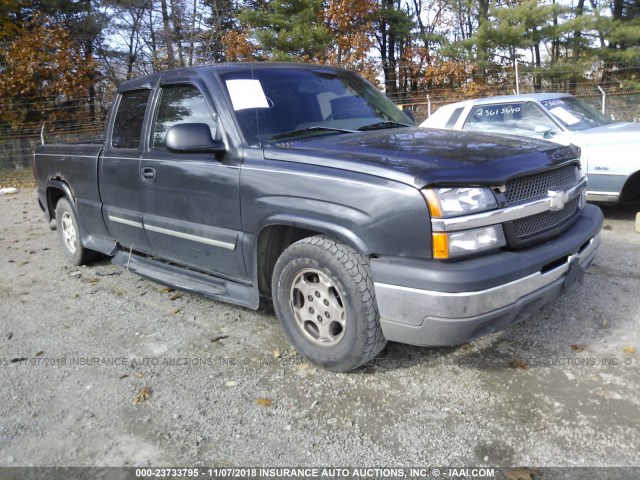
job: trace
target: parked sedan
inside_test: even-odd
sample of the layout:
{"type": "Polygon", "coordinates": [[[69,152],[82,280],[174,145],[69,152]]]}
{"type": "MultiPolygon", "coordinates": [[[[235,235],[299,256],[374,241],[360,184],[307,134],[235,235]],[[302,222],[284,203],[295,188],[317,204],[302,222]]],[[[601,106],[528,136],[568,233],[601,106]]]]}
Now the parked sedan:
{"type": "Polygon", "coordinates": [[[640,123],[614,122],[589,105],[571,95],[558,93],[545,93],[508,96],[500,96],[459,102],[443,106],[420,125],[422,127],[502,133],[542,138],[561,144],[574,144],[582,148],[581,161],[588,175],[588,200],[600,202],[613,202],[634,200],[640,198],[640,123]]]}

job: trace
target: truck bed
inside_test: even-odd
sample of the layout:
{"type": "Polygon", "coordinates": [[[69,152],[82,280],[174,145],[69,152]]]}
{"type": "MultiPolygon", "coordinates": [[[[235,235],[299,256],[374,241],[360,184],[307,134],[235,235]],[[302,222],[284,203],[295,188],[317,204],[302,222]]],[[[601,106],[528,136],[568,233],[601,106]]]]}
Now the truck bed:
{"type": "Polygon", "coordinates": [[[104,231],[105,227],[102,218],[100,196],[98,186],[98,179],[99,157],[104,145],[86,143],[82,144],[60,144],[40,145],[35,148],[33,167],[39,202],[49,219],[51,215],[47,188],[53,182],[60,182],[67,185],[76,201],[79,215],[88,231],[104,231]]]}

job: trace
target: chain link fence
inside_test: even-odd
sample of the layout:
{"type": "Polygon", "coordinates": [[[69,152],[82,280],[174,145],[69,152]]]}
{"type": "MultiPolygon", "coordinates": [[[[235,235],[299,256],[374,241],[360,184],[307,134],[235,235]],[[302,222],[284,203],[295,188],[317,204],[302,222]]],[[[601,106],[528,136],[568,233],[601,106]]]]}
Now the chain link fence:
{"type": "Polygon", "coordinates": [[[602,95],[578,95],[578,97],[595,108],[602,112],[604,102],[604,113],[615,121],[628,122],[636,122],[640,121],[640,92],[622,92],[620,93],[610,93],[603,97],[602,95]]]}
{"type": "MultiPolygon", "coordinates": [[[[31,166],[32,157],[35,146],[42,142],[41,135],[33,130],[18,131],[12,132],[4,131],[0,133],[0,170],[19,169],[31,166]]],[[[601,112],[604,98],[604,109],[606,115],[617,121],[640,121],[640,92],[608,93],[605,97],[599,94],[579,94],[578,97],[601,112]]],[[[95,125],[84,126],[69,126],[69,129],[44,133],[46,143],[75,143],[98,142],[103,141],[103,130],[95,125]]],[[[431,100],[422,96],[418,99],[402,101],[399,106],[409,108],[413,111],[418,125],[441,106],[464,99],[456,96],[438,97],[431,100]]]]}
{"type": "MultiPolygon", "coordinates": [[[[13,134],[5,132],[0,134],[0,170],[8,170],[13,169],[17,170],[31,166],[33,152],[36,146],[42,143],[42,138],[40,134],[29,132],[28,133],[17,131],[13,134]]],[[[99,142],[103,140],[103,131],[100,129],[56,132],[49,133],[45,132],[44,139],[46,143],[78,143],[99,142]]]]}

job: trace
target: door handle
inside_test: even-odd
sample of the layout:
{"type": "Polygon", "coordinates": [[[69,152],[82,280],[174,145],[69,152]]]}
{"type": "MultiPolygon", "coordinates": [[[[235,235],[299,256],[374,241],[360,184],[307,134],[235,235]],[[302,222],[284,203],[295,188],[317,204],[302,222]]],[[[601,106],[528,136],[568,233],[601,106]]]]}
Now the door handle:
{"type": "Polygon", "coordinates": [[[142,169],[142,172],[141,176],[143,181],[155,181],[156,171],[154,168],[146,167],[142,169]]]}

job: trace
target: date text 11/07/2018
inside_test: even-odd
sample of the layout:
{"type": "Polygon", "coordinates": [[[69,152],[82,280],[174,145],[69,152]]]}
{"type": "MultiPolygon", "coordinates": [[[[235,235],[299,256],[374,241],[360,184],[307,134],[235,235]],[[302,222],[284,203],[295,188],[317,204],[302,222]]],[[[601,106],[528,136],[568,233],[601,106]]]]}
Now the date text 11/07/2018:
{"type": "Polygon", "coordinates": [[[370,479],[405,478],[437,478],[441,477],[458,478],[495,478],[496,472],[494,468],[445,468],[411,467],[387,468],[378,467],[346,468],[330,468],[308,467],[291,468],[273,467],[206,467],[202,468],[148,468],[136,469],[136,478],[230,478],[257,479],[338,478],[351,478],[358,477],[370,479]]]}

